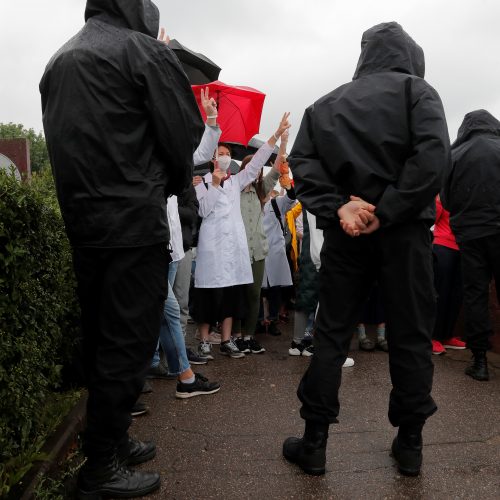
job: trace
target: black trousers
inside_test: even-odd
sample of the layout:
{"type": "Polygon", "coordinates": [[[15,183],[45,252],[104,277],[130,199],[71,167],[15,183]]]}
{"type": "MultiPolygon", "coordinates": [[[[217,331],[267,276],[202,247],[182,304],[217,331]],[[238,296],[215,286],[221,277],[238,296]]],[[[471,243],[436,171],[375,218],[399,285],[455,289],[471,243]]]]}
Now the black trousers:
{"type": "Polygon", "coordinates": [[[74,248],[74,266],[82,315],[84,371],[89,394],[87,408],[87,425],[83,438],[84,453],[91,460],[107,459],[113,454],[118,443],[126,436],[131,420],[130,411],[140,394],[148,368],[157,344],[164,301],[167,295],[167,271],[170,258],[166,243],[147,247],[110,249],[74,248]]]}
{"type": "Polygon", "coordinates": [[[362,315],[361,322],[365,324],[373,324],[378,325],[386,322],[385,315],[385,311],[383,302],[380,290],[378,283],[374,283],[374,284],[369,292],[368,299],[364,306],[362,315]]]}
{"type": "Polygon", "coordinates": [[[453,335],[454,328],[461,308],[463,295],[462,290],[461,255],[459,251],[441,245],[433,244],[434,264],[434,282],[437,295],[437,315],[433,335],[433,339],[440,341],[450,339],[453,335]]]}
{"type": "Polygon", "coordinates": [[[495,279],[497,297],[500,304],[500,233],[489,236],[467,241],[459,244],[462,256],[462,269],[464,292],[464,310],[466,337],[466,344],[469,349],[482,350],[491,349],[490,338],[492,331],[489,309],[489,287],[492,277],[495,279]]]}
{"type": "Polygon", "coordinates": [[[353,331],[374,281],[378,280],[386,314],[390,372],[393,388],[390,395],[389,419],[393,426],[422,424],[437,408],[431,396],[433,372],[431,336],[435,317],[435,296],[433,281],[431,234],[425,222],[416,221],[408,224],[379,230],[371,235],[352,238],[346,235],[340,228],[334,227],[326,231],[321,257],[319,310],[316,324],[315,353],[298,389],[298,396],[302,403],[301,414],[302,418],[324,424],[337,422],[339,407],[338,393],[341,382],[341,370],[347,355],[353,331]]]}

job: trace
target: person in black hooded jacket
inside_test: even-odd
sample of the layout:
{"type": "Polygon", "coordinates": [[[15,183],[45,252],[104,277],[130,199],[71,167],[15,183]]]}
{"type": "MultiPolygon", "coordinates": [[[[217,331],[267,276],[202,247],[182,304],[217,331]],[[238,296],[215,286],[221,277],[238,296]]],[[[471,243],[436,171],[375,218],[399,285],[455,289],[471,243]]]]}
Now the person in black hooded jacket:
{"type": "Polygon", "coordinates": [[[378,280],[387,310],[387,334],[392,385],[389,408],[389,419],[399,430],[391,449],[402,473],[414,475],[419,473],[422,457],[421,431],[426,419],[437,410],[431,394],[433,372],[431,339],[435,314],[430,227],[434,218],[434,198],[439,191],[442,171],[450,161],[448,132],[441,100],[436,92],[424,79],[424,52],[396,22],[378,24],[363,34],[360,58],[353,80],[321,98],[306,110],[291,155],[290,163],[298,197],[307,210],[317,216],[317,226],[324,231],[314,357],[298,388],[298,396],[302,403],[301,415],[306,421],[304,438],[288,438],[283,445],[283,455],[310,474],[324,474],[329,424],[337,422],[342,365],[346,359],[353,331],[373,282],[378,280]]]}
{"type": "Polygon", "coordinates": [[[168,241],[166,198],[171,194],[179,194],[189,186],[192,176],[193,154],[200,141],[204,128],[189,82],[176,57],[164,43],[157,40],[160,12],[151,0],[87,0],[85,14],[86,26],[57,51],[48,64],[40,83],[44,129],[59,202],[73,253],[82,317],[84,365],[89,393],[83,447],[87,460],[79,476],[79,495],[86,498],[100,495],[133,497],[146,494],[159,486],[159,474],[128,470],[125,466],[143,462],[155,456],[155,445],[130,439],[127,432],[131,421],[130,412],[139,395],[156,345],[164,301],[167,293],[168,241]]]}
{"type": "Polygon", "coordinates": [[[466,346],[473,352],[473,362],[466,370],[466,374],[477,380],[489,380],[486,353],[491,346],[489,338],[493,333],[489,315],[489,284],[494,276],[498,300],[500,304],[500,122],[486,110],[476,110],[465,115],[456,140],[452,146],[452,164],[446,175],[441,197],[442,204],[450,213],[450,224],[460,249],[463,280],[466,346]]]}

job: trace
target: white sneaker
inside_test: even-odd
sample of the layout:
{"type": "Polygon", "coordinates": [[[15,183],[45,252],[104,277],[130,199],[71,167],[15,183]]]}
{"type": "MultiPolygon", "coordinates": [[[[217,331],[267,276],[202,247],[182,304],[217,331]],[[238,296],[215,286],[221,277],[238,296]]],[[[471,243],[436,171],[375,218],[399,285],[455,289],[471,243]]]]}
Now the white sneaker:
{"type": "Polygon", "coordinates": [[[208,342],[210,342],[212,344],[220,344],[221,342],[221,334],[220,334],[216,332],[210,332],[208,336],[208,342]]]}
{"type": "Polygon", "coordinates": [[[211,345],[210,343],[205,341],[201,341],[199,344],[198,349],[198,354],[203,357],[207,358],[209,360],[213,360],[214,358],[211,351],[211,345]]]}
{"type": "MultiPolygon", "coordinates": [[[[211,344],[220,344],[221,342],[221,336],[218,332],[211,331],[208,336],[208,337],[207,341],[211,344]]],[[[201,335],[198,329],[196,329],[195,335],[195,339],[202,341],[201,340],[201,335]]]]}
{"type": "Polygon", "coordinates": [[[351,358],[347,357],[346,360],[343,365],[343,368],[350,367],[354,366],[355,362],[354,362],[353,358],[351,358]]]}

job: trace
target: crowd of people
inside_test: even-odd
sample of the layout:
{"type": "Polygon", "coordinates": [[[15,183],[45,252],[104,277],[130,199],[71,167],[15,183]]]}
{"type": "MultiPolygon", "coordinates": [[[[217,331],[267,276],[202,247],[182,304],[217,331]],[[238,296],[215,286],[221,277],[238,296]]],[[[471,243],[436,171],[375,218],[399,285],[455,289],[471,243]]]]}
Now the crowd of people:
{"type": "Polygon", "coordinates": [[[424,80],[424,52],[397,23],[382,23],[364,33],[361,54],[353,79],[307,108],[295,143],[288,158],[289,113],[285,113],[266,142],[239,165],[233,161],[231,145],[220,141],[217,103],[205,88],[200,99],[207,118],[204,125],[186,75],[167,44],[157,40],[159,12],[151,0],[112,2],[87,0],[85,27],[56,53],[48,65],[40,85],[45,132],[59,200],[73,252],[82,317],[86,382],[89,393],[83,448],[87,460],[79,475],[78,498],[145,495],[159,487],[160,475],[128,468],[155,456],[155,443],[138,441],[127,434],[132,415],[144,413],[138,395],[151,390],[147,378],[177,378],[176,397],[182,399],[217,393],[221,386],[190,368],[214,360],[214,344],[221,355],[234,359],[266,354],[255,333],[280,334],[280,322],[293,321],[293,338],[286,347],[290,356],[306,356],[312,359],[298,389],[305,429],[303,437],[286,439],[282,455],[310,475],[324,474],[329,425],[338,421],[341,369],[355,364],[347,355],[354,332],[361,349],[388,352],[392,386],[388,417],[398,431],[391,450],[402,474],[418,475],[422,461],[422,427],[437,408],[431,396],[433,371],[432,356],[448,349],[472,349],[473,361],[465,373],[477,380],[489,380],[486,353],[492,331],[488,316],[488,287],[493,275],[500,288],[500,168],[500,123],[485,110],[468,113],[451,150],[443,108],[437,92],[424,80]],[[455,323],[463,300],[465,315],[465,339],[455,335],[455,323]],[[187,322],[196,322],[197,346],[186,346],[187,322]],[[204,176],[193,176],[192,167],[209,161],[212,167],[204,176]],[[366,334],[366,322],[377,324],[375,342],[366,334]],[[279,143],[276,159],[267,173],[264,168],[279,143]]]}

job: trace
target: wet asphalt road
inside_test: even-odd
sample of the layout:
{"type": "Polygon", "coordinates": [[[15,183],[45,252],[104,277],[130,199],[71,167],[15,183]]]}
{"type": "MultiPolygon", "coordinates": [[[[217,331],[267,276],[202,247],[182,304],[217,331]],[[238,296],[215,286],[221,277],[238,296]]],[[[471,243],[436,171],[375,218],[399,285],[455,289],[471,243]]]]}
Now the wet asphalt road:
{"type": "MultiPolygon", "coordinates": [[[[355,367],[343,369],[340,424],[331,426],[327,452],[327,473],[322,477],[308,477],[281,457],[281,445],[286,436],[301,435],[303,427],[295,390],[310,360],[287,355],[292,326],[282,326],[282,337],[259,335],[258,340],[266,347],[267,353],[247,356],[243,359],[230,359],[217,354],[208,365],[193,368],[213,380],[220,380],[222,387],[218,394],[182,400],[175,399],[175,381],[152,380],[154,393],[143,396],[151,410],[149,415],[135,419],[130,434],[142,439],[154,439],[158,446],[155,460],[142,465],[143,469],[161,471],[162,488],[147,499],[449,499],[500,499],[500,355],[490,354],[490,382],[477,382],[464,375],[463,371],[470,357],[469,351],[450,351],[444,356],[434,356],[435,372],[433,396],[439,407],[438,412],[430,418],[424,430],[424,465],[419,478],[407,478],[398,473],[388,452],[395,432],[386,417],[390,384],[386,354],[382,352],[367,353],[352,349],[355,367]]],[[[191,326],[187,341],[195,346],[191,326]]]]}

